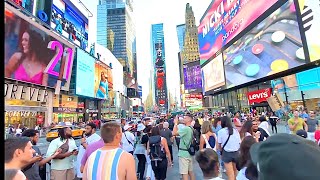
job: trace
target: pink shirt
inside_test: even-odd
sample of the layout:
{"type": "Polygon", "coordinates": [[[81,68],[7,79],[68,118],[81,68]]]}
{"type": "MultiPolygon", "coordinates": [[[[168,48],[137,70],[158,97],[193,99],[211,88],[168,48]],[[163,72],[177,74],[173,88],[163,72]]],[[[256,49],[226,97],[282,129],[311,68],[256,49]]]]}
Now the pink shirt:
{"type": "Polygon", "coordinates": [[[35,75],[32,77],[29,76],[26,71],[24,66],[21,63],[20,66],[16,69],[15,73],[15,77],[13,77],[17,80],[20,80],[25,82],[29,82],[35,84],[40,84],[40,85],[42,84],[43,76],[43,72],[40,72],[35,75]]]}

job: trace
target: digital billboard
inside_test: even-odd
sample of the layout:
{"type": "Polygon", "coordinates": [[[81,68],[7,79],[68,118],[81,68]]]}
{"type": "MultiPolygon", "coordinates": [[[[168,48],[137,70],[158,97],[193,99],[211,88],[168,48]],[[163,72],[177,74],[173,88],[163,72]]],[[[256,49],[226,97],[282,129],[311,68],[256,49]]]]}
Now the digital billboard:
{"type": "Polygon", "coordinates": [[[5,73],[5,77],[7,78],[25,82],[54,88],[59,87],[61,81],[61,89],[68,91],[69,89],[74,53],[74,46],[67,42],[61,39],[56,35],[52,33],[42,26],[32,20],[11,6],[6,4],[5,7],[5,53],[4,57],[5,73]]]}
{"type": "Polygon", "coordinates": [[[185,106],[188,107],[194,107],[198,106],[196,107],[202,106],[202,95],[201,93],[197,94],[193,94],[195,93],[191,94],[185,94],[185,106]]]}
{"type": "Polygon", "coordinates": [[[163,48],[163,43],[155,43],[154,45],[155,47],[156,58],[155,62],[154,60],[156,69],[155,74],[155,96],[156,104],[157,106],[162,107],[168,108],[167,86],[166,77],[165,62],[163,56],[162,58],[163,48]]]}
{"type": "Polygon", "coordinates": [[[86,52],[78,48],[77,49],[77,55],[76,84],[76,94],[89,97],[95,97],[95,93],[94,89],[95,85],[95,58],[91,56],[86,52]]]}
{"type": "Polygon", "coordinates": [[[222,54],[220,54],[202,67],[201,72],[202,78],[202,82],[203,92],[206,92],[211,90],[220,89],[225,85],[225,77],[224,70],[223,59],[222,54]]]}
{"type": "Polygon", "coordinates": [[[200,57],[201,63],[209,59],[225,45],[229,42],[253,22],[279,0],[215,0],[209,7],[200,24],[198,27],[198,35],[199,43],[200,57]]]}
{"type": "Polygon", "coordinates": [[[274,74],[302,65],[306,63],[302,41],[300,35],[299,27],[293,1],[289,1],[282,6],[268,17],[261,22],[259,24],[224,51],[224,64],[227,88],[233,87],[253,81],[274,74]]]}
{"type": "Polygon", "coordinates": [[[320,59],[320,22],[320,4],[319,0],[298,0],[300,9],[303,27],[306,36],[308,48],[310,59],[311,61],[315,61],[320,59]]]}
{"type": "Polygon", "coordinates": [[[107,91],[112,91],[113,89],[113,81],[112,72],[111,68],[107,66],[100,62],[96,62],[95,67],[95,75],[94,79],[95,83],[94,88],[95,97],[101,99],[109,99],[109,92],[107,91]]]}
{"type": "Polygon", "coordinates": [[[189,92],[200,91],[202,90],[202,86],[201,71],[200,63],[201,62],[197,61],[195,62],[194,62],[183,65],[184,82],[185,90],[188,90],[189,92]]]}
{"type": "Polygon", "coordinates": [[[85,50],[88,46],[88,18],[80,12],[80,10],[69,0],[53,0],[52,10],[51,21],[51,27],[56,30],[56,31],[72,41],[83,49],[85,50]]]}
{"type": "Polygon", "coordinates": [[[34,16],[38,17],[41,20],[47,24],[50,25],[51,15],[52,0],[9,0],[9,2],[12,2],[17,5],[24,9],[34,16]]]}

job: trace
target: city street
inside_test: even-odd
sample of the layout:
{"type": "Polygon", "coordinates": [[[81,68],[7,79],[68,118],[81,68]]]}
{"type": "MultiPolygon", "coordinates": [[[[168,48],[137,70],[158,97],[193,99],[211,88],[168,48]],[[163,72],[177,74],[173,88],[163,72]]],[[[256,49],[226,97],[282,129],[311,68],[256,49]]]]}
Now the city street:
{"type": "MultiPolygon", "coordinates": [[[[178,155],[177,157],[178,151],[176,144],[173,148],[174,161],[174,165],[173,167],[169,167],[167,171],[167,179],[169,180],[173,180],[177,179],[178,176],[179,178],[179,174],[178,155]]],[[[42,137],[39,139],[38,146],[39,147],[41,152],[45,154],[48,148],[49,144],[50,143],[46,141],[45,137],[42,137]]],[[[195,160],[194,161],[194,169],[195,175],[197,180],[200,179],[202,179],[202,173],[200,168],[195,160]]],[[[278,133],[288,133],[287,130],[286,126],[282,124],[280,124],[276,127],[278,127],[278,133]]],[[[76,143],[79,148],[80,145],[80,139],[76,139],[76,143]]],[[[222,178],[226,179],[226,176],[224,172],[222,178]]],[[[100,131],[98,131],[97,132],[100,136],[100,131]]],[[[270,127],[269,132],[272,132],[270,127]]]]}

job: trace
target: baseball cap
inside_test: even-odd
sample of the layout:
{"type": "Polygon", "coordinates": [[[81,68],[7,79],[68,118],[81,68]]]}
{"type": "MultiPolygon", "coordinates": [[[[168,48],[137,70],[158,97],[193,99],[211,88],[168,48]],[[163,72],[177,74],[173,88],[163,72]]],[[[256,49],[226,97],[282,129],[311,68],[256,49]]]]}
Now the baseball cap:
{"type": "Polygon", "coordinates": [[[277,134],[270,137],[265,141],[252,145],[250,149],[250,153],[252,161],[257,167],[258,172],[259,180],[281,180],[288,179],[292,180],[311,179],[318,179],[320,176],[320,148],[313,142],[309,140],[303,138],[296,135],[288,134],[280,133],[282,134],[277,134]]]}
{"type": "Polygon", "coordinates": [[[127,130],[130,128],[131,128],[131,126],[127,124],[128,125],[125,125],[123,129],[126,131],[127,130]]]}
{"type": "Polygon", "coordinates": [[[299,137],[307,138],[308,135],[306,131],[302,129],[300,131],[299,129],[296,133],[296,135],[301,136],[299,137]]]}

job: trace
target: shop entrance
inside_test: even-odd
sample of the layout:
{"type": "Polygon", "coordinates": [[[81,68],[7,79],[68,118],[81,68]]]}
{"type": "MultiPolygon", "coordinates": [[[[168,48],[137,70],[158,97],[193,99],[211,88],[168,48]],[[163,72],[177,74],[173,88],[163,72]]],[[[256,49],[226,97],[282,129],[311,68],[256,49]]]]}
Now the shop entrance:
{"type": "Polygon", "coordinates": [[[261,103],[257,103],[251,106],[253,109],[256,109],[257,113],[261,114],[263,112],[268,112],[272,111],[272,110],[268,103],[267,102],[263,102],[261,103]]]}

